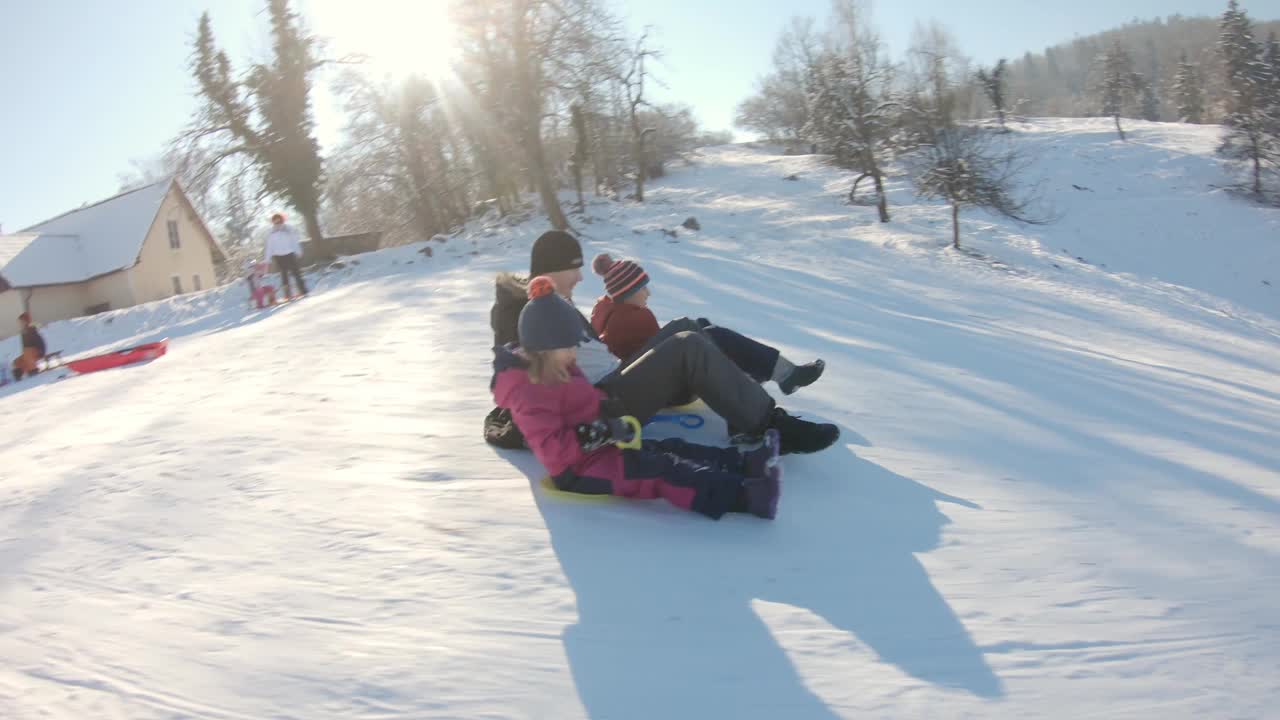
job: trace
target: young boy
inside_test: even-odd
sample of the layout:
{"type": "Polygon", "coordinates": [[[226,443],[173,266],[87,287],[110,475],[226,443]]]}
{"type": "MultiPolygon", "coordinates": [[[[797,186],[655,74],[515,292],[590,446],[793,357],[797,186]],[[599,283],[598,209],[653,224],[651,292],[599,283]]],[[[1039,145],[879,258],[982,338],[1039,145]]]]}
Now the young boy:
{"type": "MultiPolygon", "coordinates": [[[[606,294],[597,301],[591,316],[592,326],[614,355],[624,360],[636,354],[648,340],[660,332],[656,318],[646,305],[650,296],[649,277],[640,265],[630,260],[614,261],[608,254],[600,254],[593,260],[592,268],[605,279],[606,294]]],[[[709,336],[721,350],[745,373],[758,382],[775,381],[784,394],[789,395],[819,379],[826,366],[821,359],[802,365],[795,365],[774,348],[712,323],[704,318],[696,321],[675,321],[692,324],[696,322],[697,329],[709,336]]]]}

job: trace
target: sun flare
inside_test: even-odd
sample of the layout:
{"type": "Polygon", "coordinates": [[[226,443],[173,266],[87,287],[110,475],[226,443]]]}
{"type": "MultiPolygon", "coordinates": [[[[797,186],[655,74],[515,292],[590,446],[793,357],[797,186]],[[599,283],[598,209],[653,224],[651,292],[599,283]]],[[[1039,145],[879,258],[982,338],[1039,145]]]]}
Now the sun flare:
{"type": "Polygon", "coordinates": [[[319,33],[330,39],[334,53],[363,56],[371,74],[380,77],[402,78],[412,75],[421,75],[437,81],[449,75],[456,52],[454,33],[448,10],[448,0],[313,0],[313,11],[319,33]]]}

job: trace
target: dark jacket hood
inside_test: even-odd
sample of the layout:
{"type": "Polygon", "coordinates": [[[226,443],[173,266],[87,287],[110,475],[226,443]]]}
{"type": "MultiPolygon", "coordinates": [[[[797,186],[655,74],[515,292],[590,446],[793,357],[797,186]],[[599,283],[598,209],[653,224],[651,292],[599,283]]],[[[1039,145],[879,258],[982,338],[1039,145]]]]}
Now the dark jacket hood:
{"type": "Polygon", "coordinates": [[[529,367],[529,361],[515,350],[519,347],[514,343],[494,347],[493,371],[490,387],[491,392],[496,384],[497,376],[504,371],[512,369],[525,369],[529,367]]]}
{"type": "Polygon", "coordinates": [[[501,346],[518,342],[518,324],[520,312],[528,301],[527,294],[528,279],[523,276],[512,273],[500,273],[495,280],[495,302],[491,310],[491,327],[494,333],[494,346],[501,346]]]}

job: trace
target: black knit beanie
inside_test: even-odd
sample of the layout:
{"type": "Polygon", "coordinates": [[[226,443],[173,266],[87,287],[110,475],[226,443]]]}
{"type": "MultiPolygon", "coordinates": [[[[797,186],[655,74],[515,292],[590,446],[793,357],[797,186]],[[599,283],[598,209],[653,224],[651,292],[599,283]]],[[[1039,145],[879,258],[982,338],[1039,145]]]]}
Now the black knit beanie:
{"type": "Polygon", "coordinates": [[[530,277],[582,267],[583,263],[582,251],[579,242],[571,235],[561,230],[553,230],[543,233],[533,244],[531,255],[530,277]]]}

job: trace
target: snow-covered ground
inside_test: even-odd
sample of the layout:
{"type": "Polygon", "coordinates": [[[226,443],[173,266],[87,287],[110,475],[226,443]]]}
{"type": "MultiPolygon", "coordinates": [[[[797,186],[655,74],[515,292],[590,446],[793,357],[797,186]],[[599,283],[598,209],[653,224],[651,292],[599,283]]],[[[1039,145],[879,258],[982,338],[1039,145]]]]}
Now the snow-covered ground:
{"type": "MultiPolygon", "coordinates": [[[[1280,216],[1209,187],[1226,182],[1212,158],[1213,128],[1133,123],[1131,143],[1115,142],[1102,121],[1044,121],[1018,127],[1022,140],[1042,146],[1046,194],[1064,217],[1052,227],[1019,227],[976,213],[964,217],[968,254],[949,250],[948,212],[893,186],[893,224],[875,223],[874,210],[841,204],[849,179],[809,158],[734,146],[715,148],[651,188],[646,206],[592,203],[586,250],[636,258],[650,271],[658,317],[706,316],[776,344],[796,359],[826,358],[827,376],[781,404],[842,425],[843,443],[819,455],[787,458],[784,500],[775,523],[734,515],[717,523],[655,503],[585,503],[547,497],[533,482],[542,472],[528,454],[496,452],[481,441],[481,418],[490,407],[488,314],[494,271],[523,268],[540,224],[472,229],[423,258],[415,246],[383,251],[317,280],[312,298],[270,311],[250,311],[241,286],[49,327],[50,344],[77,353],[168,335],[170,354],[147,365],[0,389],[0,718],[457,718],[1268,717],[1280,701],[1280,257],[1280,216]],[[662,235],[692,214],[704,229],[662,235]]],[[[694,437],[722,442],[724,426],[714,420],[694,437]]],[[[587,308],[601,283],[588,277],[577,300],[587,308]]]]}

